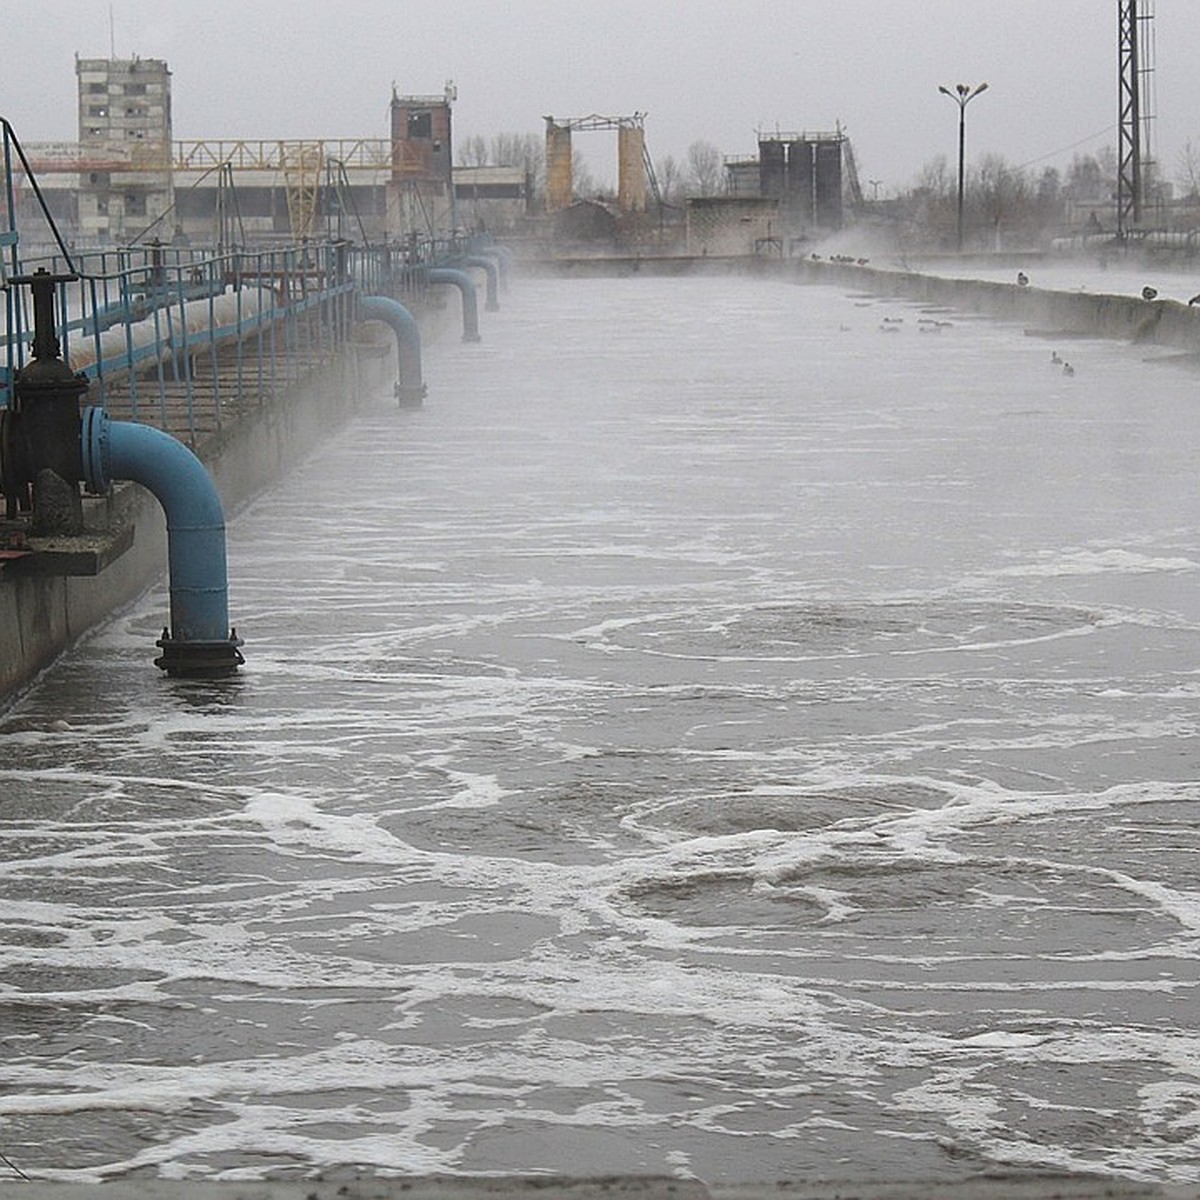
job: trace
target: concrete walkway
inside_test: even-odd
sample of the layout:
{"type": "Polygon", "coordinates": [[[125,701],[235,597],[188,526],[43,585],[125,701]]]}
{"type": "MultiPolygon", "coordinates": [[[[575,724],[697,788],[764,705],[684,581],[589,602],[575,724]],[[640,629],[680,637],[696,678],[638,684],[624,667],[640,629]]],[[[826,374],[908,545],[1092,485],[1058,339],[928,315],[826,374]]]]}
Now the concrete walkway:
{"type": "Polygon", "coordinates": [[[251,1183],[174,1182],[149,1179],[91,1185],[73,1185],[15,1181],[0,1187],[1,1193],[25,1200],[190,1200],[539,1200],[1200,1200],[1200,1186],[1173,1187],[1089,1177],[998,1173],[954,1183],[901,1184],[793,1183],[706,1186],[696,1181],[648,1177],[616,1177],[596,1179],[537,1177],[452,1178],[373,1178],[337,1172],[318,1179],[251,1183]]]}

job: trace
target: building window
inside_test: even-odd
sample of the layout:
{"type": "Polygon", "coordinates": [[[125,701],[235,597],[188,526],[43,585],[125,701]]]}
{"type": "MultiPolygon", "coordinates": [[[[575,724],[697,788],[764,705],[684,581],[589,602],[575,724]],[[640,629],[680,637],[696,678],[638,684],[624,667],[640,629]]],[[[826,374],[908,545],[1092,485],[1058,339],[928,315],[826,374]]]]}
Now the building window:
{"type": "Polygon", "coordinates": [[[103,118],[108,116],[108,109],[106,105],[91,105],[88,110],[88,114],[93,117],[99,117],[103,118]]]}
{"type": "Polygon", "coordinates": [[[432,135],[432,114],[428,112],[409,113],[407,128],[407,134],[409,139],[430,139],[432,135]]]}
{"type": "Polygon", "coordinates": [[[98,94],[104,94],[106,90],[106,85],[102,82],[93,82],[88,84],[88,93],[93,95],[98,94]]]}
{"type": "Polygon", "coordinates": [[[144,82],[134,83],[126,83],[124,90],[126,95],[146,95],[147,86],[144,82]]]}
{"type": "Polygon", "coordinates": [[[147,212],[146,196],[127,194],[124,199],[124,205],[126,216],[145,216],[147,212]]]}

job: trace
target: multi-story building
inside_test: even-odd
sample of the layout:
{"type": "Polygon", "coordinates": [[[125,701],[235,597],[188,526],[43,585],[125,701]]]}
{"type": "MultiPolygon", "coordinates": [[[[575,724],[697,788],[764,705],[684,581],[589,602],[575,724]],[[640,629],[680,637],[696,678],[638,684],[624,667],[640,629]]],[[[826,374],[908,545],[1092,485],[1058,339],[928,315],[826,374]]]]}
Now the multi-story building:
{"type": "Polygon", "coordinates": [[[81,237],[108,243],[132,240],[170,209],[173,200],[171,163],[172,143],[170,72],[164,60],[135,58],[127,59],[77,59],[79,147],[78,230],[81,237]]]}

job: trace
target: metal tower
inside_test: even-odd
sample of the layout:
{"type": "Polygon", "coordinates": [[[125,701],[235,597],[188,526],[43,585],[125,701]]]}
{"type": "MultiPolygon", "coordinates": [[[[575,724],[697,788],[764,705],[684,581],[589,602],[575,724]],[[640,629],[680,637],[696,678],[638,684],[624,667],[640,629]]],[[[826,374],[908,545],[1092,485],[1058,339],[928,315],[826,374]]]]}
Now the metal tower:
{"type": "Polygon", "coordinates": [[[1117,234],[1123,239],[1141,222],[1145,187],[1144,168],[1149,158],[1149,122],[1153,115],[1151,102],[1152,40],[1149,23],[1152,19],[1153,0],[1118,0],[1119,132],[1117,195],[1117,234]],[[1147,135],[1143,140],[1143,124],[1147,135]]]}

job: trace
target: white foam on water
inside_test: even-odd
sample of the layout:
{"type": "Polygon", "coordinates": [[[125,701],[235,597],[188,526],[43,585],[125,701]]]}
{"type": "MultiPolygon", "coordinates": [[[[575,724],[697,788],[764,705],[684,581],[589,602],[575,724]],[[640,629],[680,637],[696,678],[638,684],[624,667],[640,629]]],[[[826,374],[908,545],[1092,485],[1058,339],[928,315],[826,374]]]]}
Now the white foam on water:
{"type": "Polygon", "coordinates": [[[850,296],[756,280],[525,281],[490,333],[487,358],[430,346],[431,399],[419,415],[379,404],[230,524],[231,604],[249,659],[239,680],[207,688],[154,679],[149,660],[166,601],[159,589],[62,660],[0,722],[4,900],[0,908],[0,1135],[5,1153],[37,1179],[98,1180],[141,1169],[176,1178],[256,1179],[274,1166],[360,1164],[397,1172],[648,1171],[702,1179],[952,1177],[1015,1163],[1188,1183],[1200,1154],[1192,1113],[1200,1071],[1194,754],[1200,610],[1188,584],[1200,522],[1191,476],[1200,441],[1190,380],[1097,341],[1079,345],[1075,388],[1047,371],[1043,349],[1006,327],[958,319],[937,338],[877,337],[880,312],[912,317],[911,307],[880,300],[865,321],[850,296]]]}

